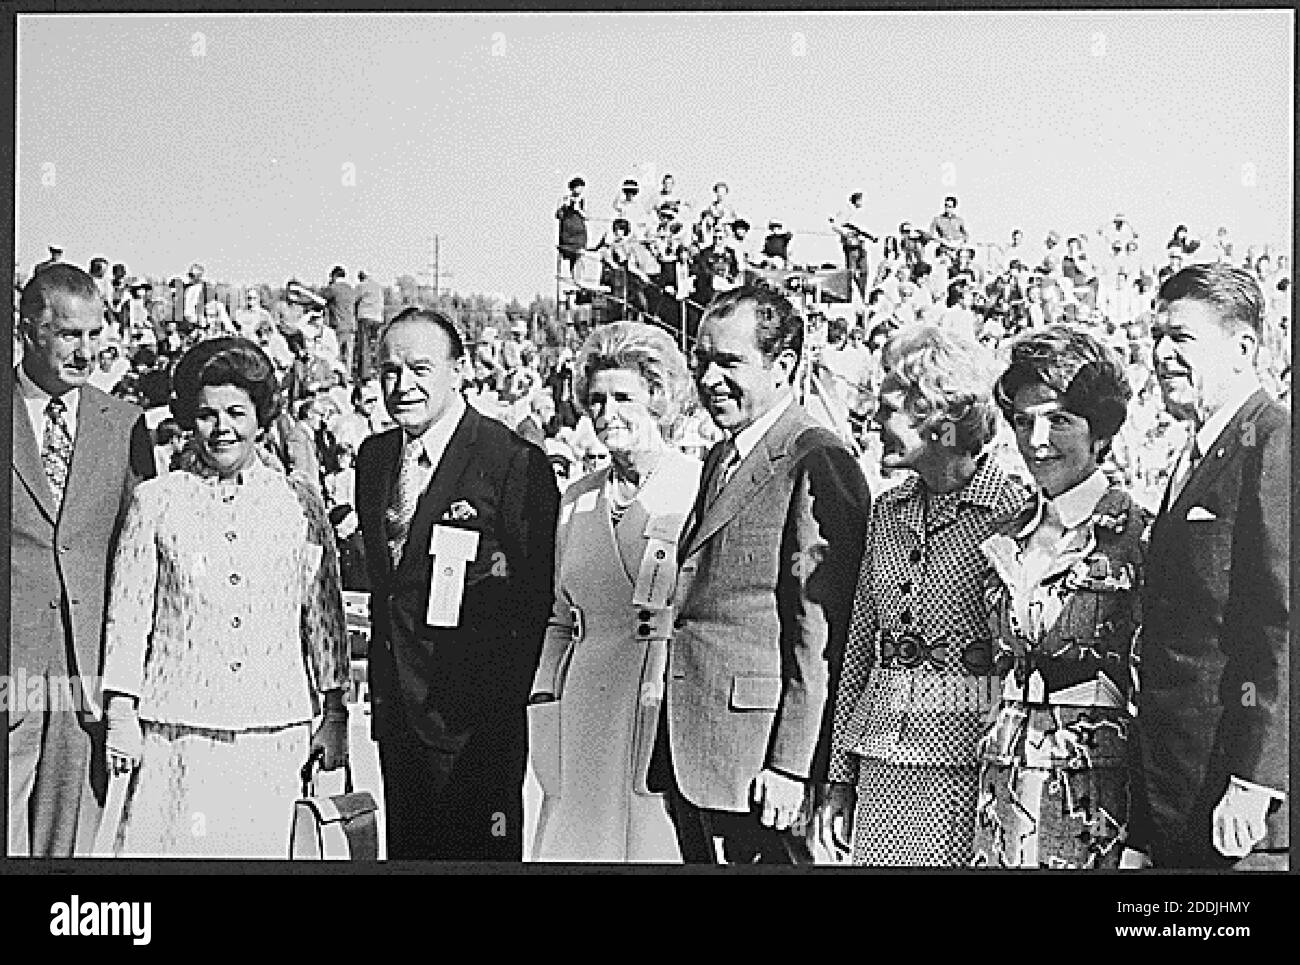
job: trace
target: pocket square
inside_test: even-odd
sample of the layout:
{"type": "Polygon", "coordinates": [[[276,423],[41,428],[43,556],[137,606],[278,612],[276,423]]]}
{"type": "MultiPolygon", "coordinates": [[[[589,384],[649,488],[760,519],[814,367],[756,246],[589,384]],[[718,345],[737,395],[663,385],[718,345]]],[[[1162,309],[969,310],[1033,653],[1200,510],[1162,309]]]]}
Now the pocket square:
{"type": "Polygon", "coordinates": [[[1200,506],[1193,506],[1187,513],[1186,520],[1190,522],[1197,521],[1210,521],[1218,519],[1215,514],[1200,506]]]}
{"type": "Polygon", "coordinates": [[[458,500],[452,504],[442,518],[445,521],[467,521],[476,518],[478,514],[474,507],[467,500],[458,500]]]}

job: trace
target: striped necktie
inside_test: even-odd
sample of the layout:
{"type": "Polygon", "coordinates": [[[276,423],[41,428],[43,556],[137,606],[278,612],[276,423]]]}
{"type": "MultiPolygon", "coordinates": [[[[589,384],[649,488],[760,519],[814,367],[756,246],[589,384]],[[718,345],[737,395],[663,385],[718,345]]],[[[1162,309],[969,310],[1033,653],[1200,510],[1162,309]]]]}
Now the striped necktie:
{"type": "Polygon", "coordinates": [[[422,463],[425,448],[415,440],[405,440],[402,462],[392,499],[385,513],[385,517],[390,555],[395,568],[400,562],[415,510],[426,483],[425,468],[422,463]]]}
{"type": "Polygon", "coordinates": [[[1169,492],[1166,505],[1172,505],[1181,494],[1191,474],[1195,469],[1202,457],[1197,438],[1197,434],[1193,426],[1189,441],[1175,469],[1174,474],[1171,478],[1169,492]]]}
{"type": "Polygon", "coordinates": [[[70,430],[65,419],[66,405],[60,397],[52,397],[46,407],[46,420],[43,435],[41,457],[44,469],[57,505],[61,505],[73,452],[73,442],[70,430]]]}

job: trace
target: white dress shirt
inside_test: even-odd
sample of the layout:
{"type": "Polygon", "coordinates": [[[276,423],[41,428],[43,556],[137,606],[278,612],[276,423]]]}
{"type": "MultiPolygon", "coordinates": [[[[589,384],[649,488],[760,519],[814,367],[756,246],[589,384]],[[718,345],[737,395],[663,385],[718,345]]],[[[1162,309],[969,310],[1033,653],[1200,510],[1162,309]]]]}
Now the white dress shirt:
{"type": "MultiPolygon", "coordinates": [[[[46,409],[52,396],[33,382],[23,368],[19,366],[16,371],[16,382],[21,397],[26,408],[38,449],[42,446],[47,418],[46,409]]],[[[70,437],[75,444],[79,398],[79,388],[73,388],[61,396],[65,406],[64,422],[68,429],[70,437]]]]}

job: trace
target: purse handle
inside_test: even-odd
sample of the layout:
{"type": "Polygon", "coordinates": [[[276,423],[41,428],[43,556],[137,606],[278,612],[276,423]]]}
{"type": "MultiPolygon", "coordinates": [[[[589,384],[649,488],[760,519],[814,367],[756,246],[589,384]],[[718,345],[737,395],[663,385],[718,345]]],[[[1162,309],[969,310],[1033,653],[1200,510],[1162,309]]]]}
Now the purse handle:
{"type": "MultiPolygon", "coordinates": [[[[301,797],[306,798],[314,796],[315,765],[323,761],[325,752],[323,748],[317,747],[312,752],[300,771],[300,777],[302,784],[302,792],[301,797]]],[[[344,759],[345,784],[344,793],[351,794],[354,790],[353,779],[349,756],[344,759]]]]}

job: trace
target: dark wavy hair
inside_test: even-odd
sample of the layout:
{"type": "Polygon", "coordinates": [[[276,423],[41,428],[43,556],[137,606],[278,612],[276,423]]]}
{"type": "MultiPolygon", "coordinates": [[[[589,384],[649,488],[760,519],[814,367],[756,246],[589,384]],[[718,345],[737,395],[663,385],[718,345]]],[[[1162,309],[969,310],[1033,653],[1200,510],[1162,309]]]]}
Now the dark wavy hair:
{"type": "Polygon", "coordinates": [[[1056,391],[1067,411],[1086,420],[1093,439],[1110,441],[1124,422],[1132,394],[1120,356],[1083,329],[1063,324],[1028,331],[1011,344],[1011,363],[995,383],[994,398],[1008,423],[1012,422],[1014,397],[1025,386],[1040,383],[1056,391]]]}
{"type": "Polygon", "coordinates": [[[273,364],[261,347],[246,338],[223,337],[201,341],[187,352],[177,364],[172,376],[173,396],[171,407],[177,423],[187,430],[193,430],[199,393],[206,386],[233,386],[246,391],[255,406],[259,428],[267,428],[280,412],[281,402],[278,382],[273,364]]]}

